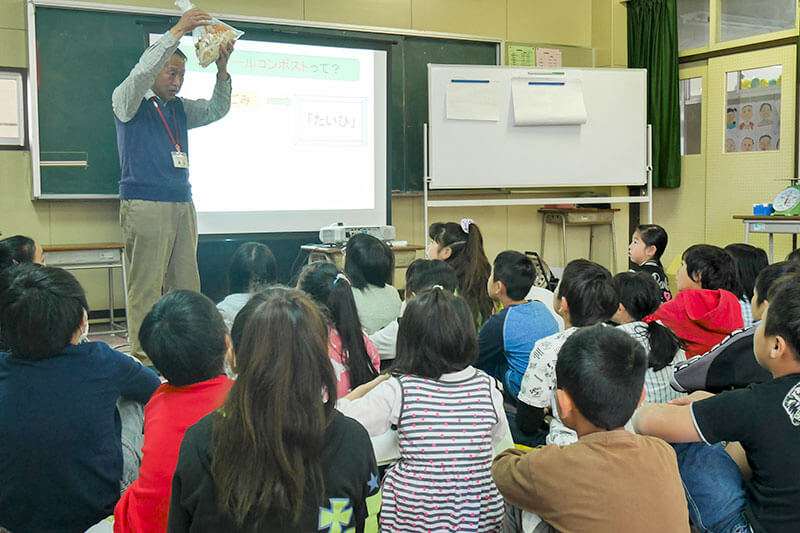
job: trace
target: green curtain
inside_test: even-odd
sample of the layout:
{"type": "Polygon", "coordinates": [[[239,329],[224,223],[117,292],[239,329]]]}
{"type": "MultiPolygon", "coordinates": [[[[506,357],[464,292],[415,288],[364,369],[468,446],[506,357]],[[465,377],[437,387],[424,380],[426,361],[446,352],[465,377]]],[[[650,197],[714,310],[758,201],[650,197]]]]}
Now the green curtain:
{"type": "Polygon", "coordinates": [[[630,0],[627,4],[627,16],[628,67],[633,68],[647,68],[647,122],[652,125],[653,187],[679,188],[681,180],[679,87],[678,46],[676,0],[630,0]]]}

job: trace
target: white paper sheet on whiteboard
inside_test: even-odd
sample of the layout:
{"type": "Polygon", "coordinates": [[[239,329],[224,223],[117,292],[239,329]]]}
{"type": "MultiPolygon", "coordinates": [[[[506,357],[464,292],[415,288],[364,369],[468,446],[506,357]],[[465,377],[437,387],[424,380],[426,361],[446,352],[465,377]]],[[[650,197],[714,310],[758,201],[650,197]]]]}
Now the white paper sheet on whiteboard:
{"type": "Polygon", "coordinates": [[[446,118],[450,120],[464,120],[499,121],[497,83],[460,80],[448,83],[446,93],[446,118]]]}
{"type": "Polygon", "coordinates": [[[512,93],[514,126],[580,125],[586,123],[587,116],[582,87],[580,80],[562,80],[552,79],[543,80],[527,78],[513,78],[512,83],[512,93]]]}

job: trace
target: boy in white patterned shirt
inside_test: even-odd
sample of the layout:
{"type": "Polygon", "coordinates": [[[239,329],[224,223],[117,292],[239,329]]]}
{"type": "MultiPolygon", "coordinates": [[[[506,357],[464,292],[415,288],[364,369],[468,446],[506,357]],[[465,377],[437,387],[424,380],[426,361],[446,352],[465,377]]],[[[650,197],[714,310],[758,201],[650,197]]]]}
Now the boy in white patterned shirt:
{"type": "Polygon", "coordinates": [[[532,434],[540,427],[549,407],[553,416],[546,442],[552,444],[567,445],[577,441],[576,433],[562,424],[555,408],[555,396],[556,382],[555,369],[558,353],[565,342],[579,327],[590,326],[608,321],[618,309],[618,298],[611,274],[607,269],[596,263],[583,259],[570,261],[564,270],[561,281],[555,292],[554,307],[565,322],[565,330],[539,340],[534,346],[521,385],[516,423],[521,433],[532,434]]]}

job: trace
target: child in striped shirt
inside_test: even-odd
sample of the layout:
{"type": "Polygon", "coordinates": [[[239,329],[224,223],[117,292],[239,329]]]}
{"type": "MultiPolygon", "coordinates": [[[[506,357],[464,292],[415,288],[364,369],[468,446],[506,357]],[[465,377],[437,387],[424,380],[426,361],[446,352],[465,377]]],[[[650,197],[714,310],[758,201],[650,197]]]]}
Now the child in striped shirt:
{"type": "Polygon", "coordinates": [[[383,376],[357,388],[338,403],[337,407],[346,415],[356,419],[374,436],[382,434],[391,427],[397,429],[400,452],[400,460],[388,469],[382,484],[381,531],[438,531],[455,529],[477,532],[501,532],[504,509],[503,501],[491,477],[493,450],[508,442],[508,425],[503,408],[503,399],[494,379],[471,366],[477,357],[478,349],[471,312],[465,300],[441,288],[435,287],[417,294],[408,304],[399,325],[397,351],[391,378],[383,376]]]}
{"type": "Polygon", "coordinates": [[[674,370],[674,365],[686,359],[681,342],[672,331],[653,319],[651,315],[660,305],[660,289],[653,278],[642,272],[624,272],[616,275],[614,279],[620,301],[617,313],[612,317],[612,321],[618,324],[617,328],[630,335],[644,347],[648,355],[648,362],[644,385],[646,393],[644,403],[665,403],[684,395],[674,390],[670,385],[670,378],[674,370]]]}

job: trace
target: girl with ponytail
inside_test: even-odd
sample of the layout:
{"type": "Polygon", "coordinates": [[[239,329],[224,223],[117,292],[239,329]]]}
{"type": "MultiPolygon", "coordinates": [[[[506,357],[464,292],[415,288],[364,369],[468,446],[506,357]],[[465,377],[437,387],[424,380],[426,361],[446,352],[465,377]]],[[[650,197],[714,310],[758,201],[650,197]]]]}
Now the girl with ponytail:
{"type": "Polygon", "coordinates": [[[469,305],[477,331],[492,313],[493,305],[486,289],[491,270],[483,245],[482,235],[477,225],[472,219],[462,219],[460,223],[446,222],[448,223],[436,222],[429,227],[430,244],[427,250],[428,258],[443,260],[456,271],[459,283],[457,294],[465,299],[469,305]]]}
{"type": "Polygon", "coordinates": [[[668,328],[657,321],[651,316],[661,304],[661,291],[655,280],[645,272],[625,272],[615,275],[614,280],[620,301],[617,313],[612,317],[612,321],[619,324],[618,328],[623,330],[643,345],[648,352],[649,362],[645,377],[646,398],[643,403],[664,403],[684,395],[670,387],[670,377],[673,373],[673,366],[686,359],[681,340],[668,328]]]}
{"type": "Polygon", "coordinates": [[[354,388],[377,377],[380,367],[380,357],[374,345],[363,332],[349,279],[332,263],[324,262],[316,262],[304,267],[299,276],[297,287],[307,293],[323,310],[329,321],[328,331],[329,335],[328,346],[337,379],[338,397],[344,396],[354,388]]]}

